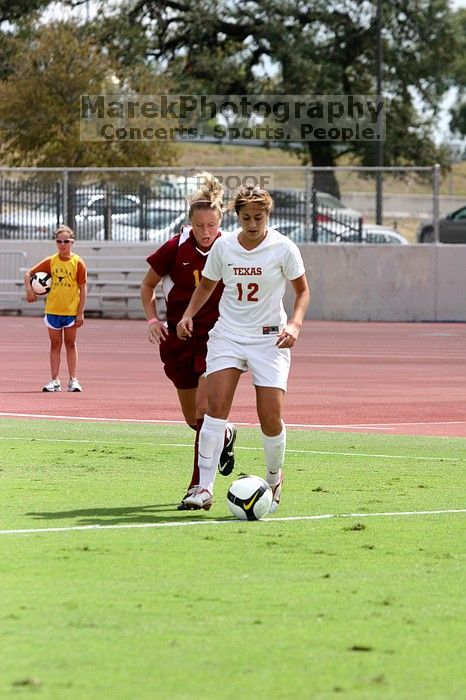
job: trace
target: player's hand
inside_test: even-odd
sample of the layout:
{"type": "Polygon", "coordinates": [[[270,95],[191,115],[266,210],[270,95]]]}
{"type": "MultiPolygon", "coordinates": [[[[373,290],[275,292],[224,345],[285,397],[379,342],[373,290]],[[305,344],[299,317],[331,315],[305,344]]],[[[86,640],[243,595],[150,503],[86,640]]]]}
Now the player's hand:
{"type": "Polygon", "coordinates": [[[296,343],[299,333],[299,325],[292,323],[288,323],[284,328],[278,336],[276,344],[278,348],[289,348],[293,347],[296,343]]]}
{"type": "Polygon", "coordinates": [[[177,325],[177,336],[181,339],[186,339],[192,337],[193,323],[192,318],[188,316],[184,316],[177,325]]]}
{"type": "Polygon", "coordinates": [[[38,298],[36,294],[32,290],[27,290],[26,295],[26,301],[29,303],[33,303],[38,301],[38,298]]]}
{"type": "Polygon", "coordinates": [[[168,336],[168,330],[164,322],[160,321],[156,321],[150,325],[148,331],[148,337],[150,342],[156,345],[160,345],[168,336]]]}
{"type": "Polygon", "coordinates": [[[84,323],[84,318],[83,314],[78,314],[76,317],[76,319],[75,324],[77,328],[81,327],[84,323]]]}

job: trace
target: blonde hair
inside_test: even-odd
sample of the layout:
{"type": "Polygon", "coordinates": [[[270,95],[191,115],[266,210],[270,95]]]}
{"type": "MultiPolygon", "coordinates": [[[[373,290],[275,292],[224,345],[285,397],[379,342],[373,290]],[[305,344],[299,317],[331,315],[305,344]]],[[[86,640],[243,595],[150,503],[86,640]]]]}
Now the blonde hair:
{"type": "Polygon", "coordinates": [[[53,237],[55,240],[60,233],[65,233],[71,237],[73,239],[75,239],[75,235],[72,229],[66,225],[63,224],[58,227],[53,235],[53,237]]]}
{"type": "Polygon", "coordinates": [[[218,179],[208,172],[202,172],[195,175],[203,180],[199,190],[188,198],[189,207],[188,216],[189,220],[191,220],[194,210],[210,208],[217,212],[220,218],[223,216],[223,199],[224,189],[218,179]]]}
{"type": "Polygon", "coordinates": [[[237,191],[233,199],[228,203],[228,209],[234,208],[237,214],[239,214],[240,209],[245,206],[252,203],[257,204],[266,211],[268,215],[272,212],[273,206],[273,201],[268,191],[257,186],[242,186],[237,191]]]}

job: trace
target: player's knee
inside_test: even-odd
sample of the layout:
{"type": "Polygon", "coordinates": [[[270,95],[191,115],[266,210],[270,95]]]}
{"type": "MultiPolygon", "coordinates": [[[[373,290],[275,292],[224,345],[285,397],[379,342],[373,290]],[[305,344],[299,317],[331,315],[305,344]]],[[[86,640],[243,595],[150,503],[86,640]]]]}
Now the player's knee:
{"type": "Polygon", "coordinates": [[[275,415],[269,415],[259,416],[259,420],[262,432],[266,435],[270,436],[274,436],[280,434],[283,428],[283,422],[280,414],[275,415]]]}
{"type": "Polygon", "coordinates": [[[195,411],[187,411],[183,410],[183,415],[186,422],[188,426],[193,427],[193,425],[196,430],[197,416],[195,411]]]}
{"type": "Polygon", "coordinates": [[[228,415],[229,407],[225,401],[223,400],[221,396],[217,396],[209,398],[208,408],[207,413],[211,416],[217,418],[223,418],[228,415]]]}

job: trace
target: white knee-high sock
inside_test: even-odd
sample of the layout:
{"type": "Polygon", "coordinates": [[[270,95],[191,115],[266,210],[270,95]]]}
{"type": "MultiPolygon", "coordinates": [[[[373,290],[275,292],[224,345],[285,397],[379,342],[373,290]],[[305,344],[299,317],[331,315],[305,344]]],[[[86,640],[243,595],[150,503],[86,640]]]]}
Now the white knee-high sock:
{"type": "Polygon", "coordinates": [[[199,437],[199,449],[198,453],[199,475],[199,484],[200,488],[209,490],[212,493],[219,460],[224,444],[225,429],[227,421],[211,417],[206,414],[199,437]]]}
{"type": "Polygon", "coordinates": [[[280,469],[283,467],[286,444],[286,428],[284,423],[282,423],[282,430],[278,435],[270,437],[261,432],[265,455],[266,469],[266,481],[272,486],[278,484],[280,479],[280,469]]]}

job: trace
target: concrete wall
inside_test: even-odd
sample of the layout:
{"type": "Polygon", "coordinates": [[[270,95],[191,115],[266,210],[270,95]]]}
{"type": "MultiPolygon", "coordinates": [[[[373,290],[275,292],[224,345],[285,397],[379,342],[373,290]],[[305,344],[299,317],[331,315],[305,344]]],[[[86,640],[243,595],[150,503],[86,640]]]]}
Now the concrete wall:
{"type": "MultiPolygon", "coordinates": [[[[348,245],[308,246],[301,247],[312,295],[310,317],[315,319],[365,321],[466,321],[466,246],[426,245],[412,246],[348,245]]],[[[292,294],[287,290],[286,303],[289,311],[292,294]]]]}
{"type": "MultiPolygon", "coordinates": [[[[466,246],[456,245],[383,246],[379,245],[310,245],[301,246],[312,294],[309,317],[315,319],[365,321],[466,321],[466,246]]],[[[140,256],[142,270],[146,265],[145,258],[155,247],[151,244],[95,244],[77,241],[76,250],[82,257],[109,254],[122,256],[122,265],[127,256],[140,256]]],[[[25,250],[30,265],[53,252],[55,248],[51,242],[23,241],[0,241],[0,252],[7,250],[25,250]]],[[[285,305],[289,311],[293,296],[291,288],[286,292],[285,305]]]]}

